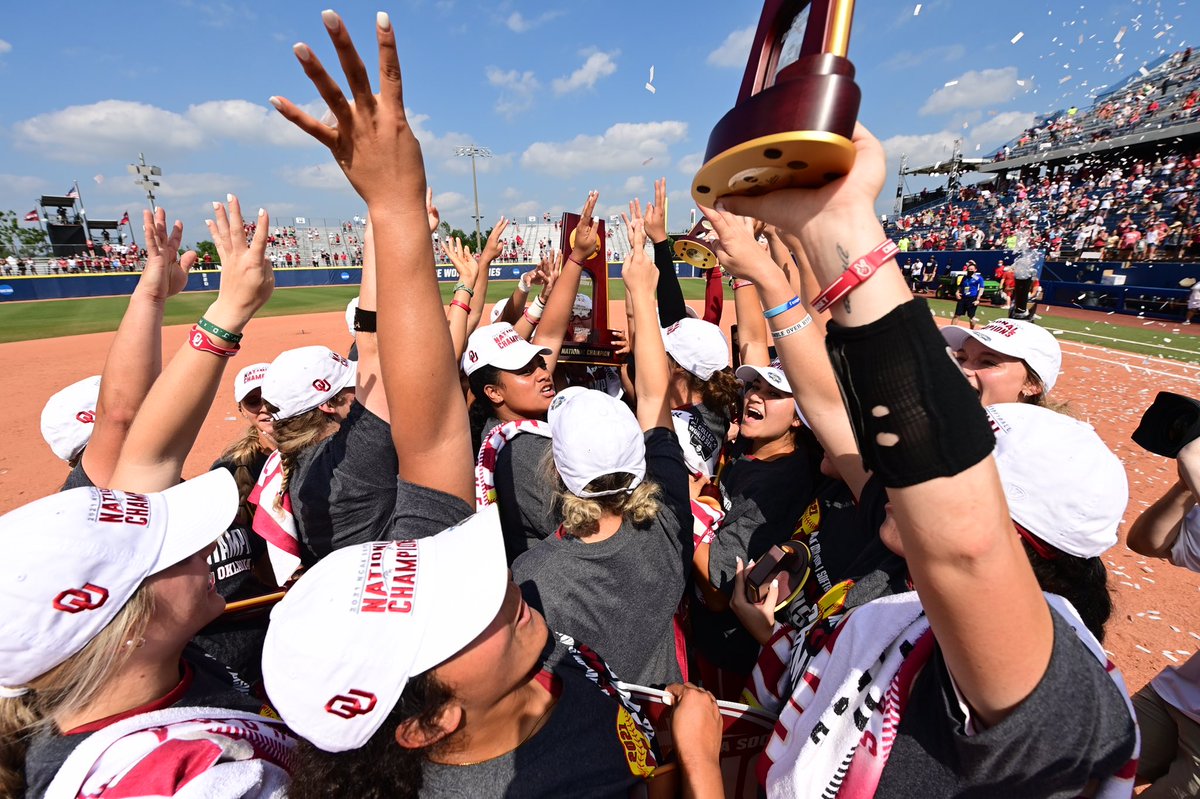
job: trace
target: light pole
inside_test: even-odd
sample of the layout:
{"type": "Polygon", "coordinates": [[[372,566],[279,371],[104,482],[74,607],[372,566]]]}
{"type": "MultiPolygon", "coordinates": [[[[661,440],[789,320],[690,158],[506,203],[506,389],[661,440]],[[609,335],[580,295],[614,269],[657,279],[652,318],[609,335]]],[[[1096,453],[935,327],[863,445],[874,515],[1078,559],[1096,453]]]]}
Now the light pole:
{"type": "Polygon", "coordinates": [[[136,176],[134,183],[145,189],[152,213],[156,211],[154,194],[153,189],[161,184],[154,178],[162,176],[161,169],[157,166],[147,165],[143,154],[139,152],[139,163],[127,165],[127,171],[136,176]]]}
{"type": "Polygon", "coordinates": [[[485,158],[493,157],[490,148],[473,145],[455,147],[455,156],[471,157],[475,212],[474,217],[476,225],[476,249],[482,250],[483,243],[480,226],[481,217],[479,211],[479,207],[476,166],[475,161],[476,157],[485,158]]]}

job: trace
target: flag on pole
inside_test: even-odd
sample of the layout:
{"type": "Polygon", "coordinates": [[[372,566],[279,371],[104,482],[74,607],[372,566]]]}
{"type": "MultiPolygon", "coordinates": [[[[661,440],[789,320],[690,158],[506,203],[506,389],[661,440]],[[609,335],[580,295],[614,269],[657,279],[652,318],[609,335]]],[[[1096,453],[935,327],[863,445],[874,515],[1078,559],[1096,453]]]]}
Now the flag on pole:
{"type": "Polygon", "coordinates": [[[25,222],[40,222],[38,211],[36,209],[29,212],[23,217],[25,222]]]}
{"type": "Polygon", "coordinates": [[[118,224],[123,226],[130,224],[130,220],[128,211],[126,211],[118,224]]]}
{"type": "Polygon", "coordinates": [[[79,193],[76,187],[72,186],[70,190],[64,196],[71,199],[79,199],[79,193]]]}

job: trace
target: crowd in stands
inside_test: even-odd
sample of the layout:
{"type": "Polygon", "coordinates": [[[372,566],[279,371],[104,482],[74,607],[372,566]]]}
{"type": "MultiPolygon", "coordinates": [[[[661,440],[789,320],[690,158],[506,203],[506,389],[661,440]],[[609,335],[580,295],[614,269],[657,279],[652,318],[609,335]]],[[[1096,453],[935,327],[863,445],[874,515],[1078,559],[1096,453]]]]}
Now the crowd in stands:
{"type": "Polygon", "coordinates": [[[1200,258],[1200,211],[1197,200],[1200,189],[1200,152],[1189,150],[1187,154],[1166,154],[1154,159],[1124,158],[1115,163],[1088,163],[1057,168],[1035,179],[1010,181],[1002,191],[992,182],[963,187],[943,202],[917,209],[894,220],[888,227],[904,250],[1017,250],[1027,246],[1070,257],[1089,251],[1099,253],[1102,260],[1122,261],[1189,260],[1200,258]]]}
{"type": "MultiPolygon", "coordinates": [[[[341,340],[284,350],[235,372],[231,397],[217,397],[228,367],[275,288],[268,239],[306,238],[271,226],[267,210],[247,224],[236,196],[214,206],[209,232],[223,263],[219,292],[168,362],[163,361],[163,309],[197,261],[161,211],[145,215],[146,262],[100,375],[82,378],[50,399],[40,421],[48,445],[70,467],[61,491],[0,515],[0,794],[38,799],[153,797],[232,799],[627,796],[748,797],[1132,797],[1135,779],[1173,790],[1198,776],[1185,742],[1199,731],[1195,669],[1170,670],[1133,701],[1102,645],[1114,604],[1102,556],[1113,546],[1130,497],[1126,469],[1093,428],[1053,407],[1064,355],[1051,331],[1017,319],[942,328],[911,289],[874,209],[887,169],[883,146],[862,127],[853,133],[858,158],[837,192],[794,188],[703,207],[721,276],[731,276],[737,344],[723,333],[724,292],[697,311],[685,303],[666,230],[666,179],[645,206],[635,197],[620,221],[625,322],[612,362],[571,363],[565,343],[591,341],[599,314],[579,289],[585,262],[599,253],[598,193],[587,194],[565,253],[545,256],[494,306],[488,299],[489,267],[511,247],[542,246],[501,218],[479,254],[440,238],[461,279],[445,306],[432,267],[439,217],[404,104],[395,33],[387,13],[376,16],[379,95],[341,17],[329,10],[322,17],[355,98],[351,104],[305,43],[293,50],[337,122],[330,126],[280,96],[271,105],[330,151],[370,213],[369,227],[336,234],[363,253],[362,283],[341,340]],[[246,424],[205,473],[183,480],[183,469],[215,402],[232,403],[246,424]],[[1148,746],[1154,757],[1140,765],[1138,723],[1148,746]]],[[[1183,456],[1179,484],[1146,523],[1146,550],[1196,568],[1196,458],[1183,456]]],[[[974,277],[959,292],[970,302],[983,281],[974,277]]]]}
{"type": "Polygon", "coordinates": [[[1200,64],[1192,56],[1192,47],[1173,54],[1153,69],[1147,71],[1114,92],[1100,96],[1090,109],[1080,109],[1075,106],[1043,120],[1040,124],[1025,131],[1011,143],[1001,148],[994,157],[997,162],[1070,146],[1098,142],[1120,136],[1172,127],[1200,121],[1200,64]]]}

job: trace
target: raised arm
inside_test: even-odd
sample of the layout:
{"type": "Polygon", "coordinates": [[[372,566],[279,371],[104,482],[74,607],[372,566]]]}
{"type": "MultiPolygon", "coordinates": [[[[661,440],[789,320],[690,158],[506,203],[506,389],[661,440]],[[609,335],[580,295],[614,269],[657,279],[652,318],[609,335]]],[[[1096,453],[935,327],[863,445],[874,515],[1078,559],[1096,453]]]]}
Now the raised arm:
{"type": "Polygon", "coordinates": [[[622,276],[633,312],[634,329],[633,352],[636,363],[635,389],[637,402],[636,416],[644,432],[660,427],[672,428],[671,414],[667,401],[670,371],[662,336],[659,331],[654,292],[658,281],[658,271],[645,252],[646,237],[642,220],[634,202],[629,207],[634,218],[625,220],[629,238],[630,250],[623,267],[622,276]]]}
{"type": "Polygon", "coordinates": [[[103,369],[92,435],[82,457],[83,471],[95,486],[108,487],[124,443],[136,415],[162,368],[162,325],[165,302],[185,288],[189,269],[197,262],[196,254],[189,251],[181,259],[178,254],[183,228],[178,220],[168,232],[165,211],[160,207],[154,215],[144,210],[143,219],[147,260],[120,324],[113,338],[103,369]]]}
{"type": "Polygon", "coordinates": [[[709,242],[715,249],[718,260],[726,272],[734,275],[734,300],[740,363],[764,366],[770,364],[768,325],[763,315],[763,306],[758,289],[754,283],[740,276],[743,268],[737,261],[751,261],[755,263],[764,263],[771,260],[753,235],[754,220],[729,215],[729,224],[722,229],[723,236],[714,228],[715,238],[709,242]]]}
{"type": "Polygon", "coordinates": [[[379,346],[383,380],[392,416],[406,422],[392,427],[401,479],[458,496],[470,504],[474,499],[470,430],[435,271],[425,198],[426,181],[420,146],[406,118],[399,61],[389,15],[378,13],[376,29],[380,65],[380,94],[372,94],[369,76],[339,15],[327,10],[321,15],[336,49],[354,100],[351,104],[308,46],[299,43],[294,49],[302,67],[336,118],[336,127],[324,125],[284,98],[272,97],[272,102],[287,119],[328,147],[359,195],[366,201],[374,226],[379,307],[379,346]]]}
{"type": "Polygon", "coordinates": [[[1153,557],[1168,558],[1180,534],[1183,518],[1197,503],[1196,489],[1200,480],[1200,440],[1190,443],[1181,449],[1176,460],[1179,479],[1168,491],[1148,508],[1142,512],[1130,527],[1127,536],[1127,546],[1136,552],[1153,557]]]}
{"type": "Polygon", "coordinates": [[[647,204],[644,221],[646,235],[654,247],[654,263],[658,270],[657,300],[658,306],[658,323],[663,329],[686,317],[686,305],[678,277],[674,269],[674,258],[666,229],[667,195],[665,178],[655,181],[655,202],[647,204]]]}
{"type": "Polygon", "coordinates": [[[221,257],[222,269],[218,296],[151,388],[130,430],[111,480],[112,488],[140,492],[163,491],[179,482],[184,464],[217,391],[228,357],[235,354],[245,326],[271,295],[275,283],[265,255],[269,216],[259,208],[253,240],[247,245],[243,232],[243,219],[237,198],[228,194],[228,207],[214,202],[214,218],[208,221],[209,231],[221,257]]]}
{"type": "Polygon", "coordinates": [[[478,268],[475,283],[475,296],[479,300],[472,303],[472,312],[468,320],[468,336],[477,328],[482,318],[484,307],[487,301],[487,296],[490,264],[502,253],[501,240],[504,232],[509,224],[509,220],[502,216],[490,232],[478,259],[478,268]]]}
{"type": "Polygon", "coordinates": [[[598,192],[592,191],[588,195],[580,215],[580,220],[574,232],[574,244],[555,285],[556,290],[551,295],[532,339],[533,343],[549,348],[553,352],[545,358],[548,371],[554,371],[571,315],[572,308],[577,294],[582,273],[582,266],[594,253],[598,240],[597,228],[593,215],[598,196],[598,192]]]}
{"type": "MultiPolygon", "coordinates": [[[[385,390],[382,384],[377,332],[369,322],[356,335],[358,354],[355,400],[384,421],[391,422],[385,390]]],[[[377,317],[378,305],[376,267],[373,226],[369,214],[363,242],[363,265],[358,318],[362,318],[368,314],[377,317]]]]}
{"type": "MultiPolygon", "coordinates": [[[[830,347],[866,463],[887,485],[909,571],[955,684],[984,727],[997,723],[1032,692],[1046,671],[1054,639],[1050,612],[1010,518],[994,461],[988,454],[993,442],[980,404],[964,379],[945,370],[950,364],[925,304],[914,299],[895,264],[887,264],[832,307],[834,322],[829,328],[830,347]],[[953,451],[939,445],[938,427],[952,423],[959,438],[953,451]]],[[[796,234],[821,284],[828,286],[885,239],[873,205],[884,181],[885,157],[879,142],[860,125],[855,131],[856,163],[848,176],[818,190],[782,190],[757,198],[726,198],[717,204],[725,210],[751,215],[796,234]]]]}
{"type": "Polygon", "coordinates": [[[475,314],[476,308],[482,308],[483,300],[475,300],[471,295],[478,273],[482,270],[468,246],[464,246],[458,238],[448,239],[441,240],[443,251],[457,270],[459,277],[451,303],[446,312],[456,364],[461,359],[469,334],[470,318],[475,314]]]}

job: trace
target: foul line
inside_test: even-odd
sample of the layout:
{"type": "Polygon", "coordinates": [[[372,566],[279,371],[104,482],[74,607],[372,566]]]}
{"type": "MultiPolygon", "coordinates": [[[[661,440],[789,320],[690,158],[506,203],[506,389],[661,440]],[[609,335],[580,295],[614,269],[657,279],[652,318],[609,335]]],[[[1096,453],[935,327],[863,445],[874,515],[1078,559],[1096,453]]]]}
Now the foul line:
{"type": "Polygon", "coordinates": [[[1164,344],[1159,344],[1121,339],[1114,337],[1063,328],[1054,328],[1050,331],[1059,330],[1064,337],[1067,334],[1088,336],[1116,342],[1127,343],[1141,346],[1157,348],[1175,351],[1195,356],[1200,356],[1196,350],[1191,350],[1168,346],[1164,344]]]}

